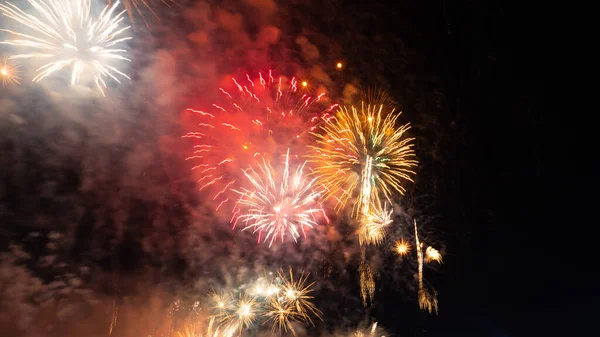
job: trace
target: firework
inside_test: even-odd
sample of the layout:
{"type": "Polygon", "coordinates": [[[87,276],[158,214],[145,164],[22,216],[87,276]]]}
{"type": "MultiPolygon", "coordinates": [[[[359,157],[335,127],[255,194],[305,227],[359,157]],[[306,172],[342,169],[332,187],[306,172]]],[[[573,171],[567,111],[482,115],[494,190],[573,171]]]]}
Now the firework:
{"type": "Polygon", "coordinates": [[[336,116],[327,119],[321,127],[321,132],[313,132],[317,139],[317,146],[310,146],[315,152],[309,156],[315,166],[314,173],[318,180],[327,190],[326,197],[333,197],[337,200],[336,211],[342,209],[351,197],[358,197],[358,202],[355,206],[355,212],[367,213],[369,205],[382,195],[391,203],[390,197],[394,191],[403,194],[405,190],[402,185],[404,181],[412,181],[411,177],[415,172],[411,169],[418,164],[414,159],[413,138],[406,138],[405,134],[410,128],[409,123],[396,128],[396,122],[400,114],[383,111],[384,105],[363,105],[360,110],[354,107],[338,109],[336,116]]]}
{"type": "Polygon", "coordinates": [[[183,332],[179,331],[177,333],[177,337],[231,337],[235,335],[236,329],[228,328],[221,328],[215,324],[215,317],[208,319],[208,323],[205,330],[202,326],[204,322],[198,322],[186,325],[184,328],[183,332]]]}
{"type": "Polygon", "coordinates": [[[321,318],[321,313],[312,302],[313,296],[311,296],[313,283],[307,284],[309,274],[302,273],[298,278],[294,277],[293,272],[290,268],[289,274],[280,271],[275,278],[261,277],[251,283],[243,285],[238,289],[244,289],[235,295],[219,294],[213,293],[211,297],[213,304],[211,308],[211,319],[219,319],[218,331],[224,332],[237,331],[249,328],[252,323],[263,318],[263,324],[270,323],[273,331],[285,332],[290,331],[296,335],[292,322],[301,322],[313,324],[312,317],[321,318]],[[231,300],[234,296],[238,300],[231,300]]]}
{"type": "Polygon", "coordinates": [[[396,242],[395,245],[394,249],[398,255],[403,256],[405,256],[410,250],[410,244],[402,239],[401,240],[396,242]]]}
{"type": "Polygon", "coordinates": [[[372,337],[377,337],[378,334],[380,337],[385,337],[384,335],[380,335],[382,333],[381,329],[378,329],[378,323],[376,322],[372,324],[371,328],[366,331],[362,329],[358,329],[354,332],[353,337],[367,337],[365,336],[372,337]]]}
{"type": "Polygon", "coordinates": [[[360,287],[361,295],[363,306],[367,306],[368,303],[373,301],[374,297],[375,287],[375,283],[373,274],[369,265],[365,262],[364,251],[361,259],[361,263],[359,267],[360,281],[360,287]]]}
{"type": "Polygon", "coordinates": [[[418,267],[418,299],[421,310],[428,310],[430,313],[435,311],[437,315],[438,309],[437,293],[434,290],[433,294],[431,293],[425,288],[423,280],[423,243],[421,243],[419,239],[416,221],[414,221],[415,237],[415,245],[417,253],[418,267]]]}
{"type": "Polygon", "coordinates": [[[2,58],[4,59],[0,59],[0,76],[3,86],[10,84],[20,84],[20,70],[18,66],[11,60],[6,57],[2,58]]]}
{"type": "Polygon", "coordinates": [[[442,262],[442,257],[440,253],[437,249],[434,248],[429,246],[429,247],[426,248],[426,256],[428,261],[435,261],[441,264],[442,262]]]}
{"type": "Polygon", "coordinates": [[[268,303],[268,310],[264,313],[268,318],[267,323],[272,323],[272,331],[278,330],[281,334],[282,330],[284,332],[291,331],[294,336],[296,336],[295,328],[294,330],[292,323],[294,321],[300,320],[302,317],[293,307],[286,303],[280,301],[276,299],[271,299],[268,303]]]}
{"type": "Polygon", "coordinates": [[[311,229],[318,225],[318,219],[322,216],[327,219],[324,210],[317,200],[320,194],[312,189],[314,180],[310,180],[303,174],[304,164],[298,166],[294,174],[290,175],[289,160],[289,150],[285,157],[283,173],[277,173],[265,158],[259,166],[259,173],[251,168],[243,171],[253,189],[242,188],[235,191],[241,196],[235,206],[232,220],[235,226],[242,223],[244,230],[251,229],[254,233],[258,232],[258,242],[261,238],[271,246],[276,238],[281,238],[282,243],[286,232],[296,241],[300,235],[306,236],[306,229],[311,229]]]}
{"type": "Polygon", "coordinates": [[[280,271],[279,276],[284,281],[281,290],[283,297],[279,299],[297,314],[301,316],[306,322],[313,324],[311,317],[311,314],[321,319],[321,313],[315,305],[311,302],[314,297],[310,295],[313,292],[312,287],[315,283],[306,284],[309,274],[302,273],[298,279],[295,279],[292,269],[289,269],[289,278],[280,271]]]}
{"type": "MultiPolygon", "coordinates": [[[[134,24],[134,15],[136,11],[143,19],[144,17],[142,10],[144,7],[151,12],[157,19],[158,17],[152,7],[155,1],[149,0],[123,0],[124,7],[125,7],[129,17],[130,21],[134,24]]],[[[170,8],[169,2],[175,3],[175,0],[160,0],[160,2],[170,8]]],[[[113,1],[109,0],[109,5],[111,5],[113,1]]]]}
{"type": "Polygon", "coordinates": [[[0,4],[0,11],[5,16],[17,22],[23,30],[15,31],[4,29],[0,30],[15,36],[19,39],[1,41],[0,44],[4,44],[36,50],[36,52],[11,56],[10,59],[35,58],[47,60],[45,64],[37,69],[37,74],[32,81],[37,82],[60,70],[71,67],[71,84],[78,84],[82,77],[88,78],[94,82],[103,95],[107,87],[105,79],[109,77],[119,83],[118,75],[129,79],[127,75],[112,65],[113,62],[130,61],[123,55],[127,50],[114,47],[131,38],[123,35],[129,27],[122,27],[123,13],[115,14],[119,1],[110,6],[105,7],[97,18],[93,18],[90,13],[90,0],[29,0],[37,15],[27,13],[11,3],[0,4]]]}
{"type": "Polygon", "coordinates": [[[267,74],[259,73],[258,79],[253,79],[248,75],[243,79],[232,78],[232,91],[228,88],[219,88],[221,100],[211,106],[210,110],[203,111],[191,109],[186,110],[196,115],[198,122],[198,129],[183,136],[194,140],[194,153],[186,159],[195,162],[192,170],[197,176],[200,190],[207,191],[214,201],[217,209],[227,205],[232,205],[237,195],[232,190],[240,187],[240,180],[244,180],[243,169],[255,164],[265,155],[275,158],[279,155],[283,155],[288,148],[304,147],[301,143],[308,131],[317,129],[317,123],[323,119],[330,117],[329,112],[336,107],[325,104],[326,98],[325,93],[320,93],[313,96],[300,93],[302,86],[295,77],[288,81],[282,77],[275,79],[270,70],[267,74]]]}
{"type": "Polygon", "coordinates": [[[359,228],[359,241],[361,245],[366,244],[370,244],[379,245],[383,240],[385,236],[386,227],[390,225],[393,221],[392,219],[393,209],[388,210],[387,203],[385,203],[383,209],[379,203],[372,203],[369,208],[366,214],[364,215],[359,228]]]}

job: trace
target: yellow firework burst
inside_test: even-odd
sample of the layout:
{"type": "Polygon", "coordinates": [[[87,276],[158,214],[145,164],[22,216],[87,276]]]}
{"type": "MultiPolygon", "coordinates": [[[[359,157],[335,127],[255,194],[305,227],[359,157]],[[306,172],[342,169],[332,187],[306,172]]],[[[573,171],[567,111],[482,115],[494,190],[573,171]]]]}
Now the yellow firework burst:
{"type": "Polygon", "coordinates": [[[403,182],[412,181],[413,169],[417,164],[412,143],[415,138],[406,138],[406,132],[411,128],[408,123],[397,128],[396,123],[400,113],[384,110],[385,105],[371,105],[363,103],[360,109],[343,107],[338,110],[335,116],[326,120],[319,133],[313,133],[317,138],[317,145],[311,146],[313,153],[308,156],[315,167],[313,174],[317,177],[317,181],[326,189],[326,197],[335,197],[337,201],[336,210],[338,211],[344,207],[350,198],[358,196],[359,201],[355,208],[356,213],[363,210],[381,194],[389,201],[393,192],[404,193],[403,182]]]}
{"type": "Polygon", "coordinates": [[[292,269],[289,269],[289,274],[286,274],[280,271],[279,276],[283,281],[280,294],[282,296],[280,300],[285,306],[294,312],[306,322],[314,325],[310,315],[314,315],[321,320],[321,312],[312,302],[313,296],[311,295],[314,282],[307,284],[307,279],[310,274],[301,273],[300,277],[296,279],[293,274],[292,269]]]}
{"type": "Polygon", "coordinates": [[[234,306],[233,311],[227,314],[223,320],[222,324],[227,330],[232,328],[240,330],[244,328],[248,328],[255,320],[259,310],[255,298],[247,296],[248,295],[244,294],[235,302],[234,306]]]}
{"type": "Polygon", "coordinates": [[[268,318],[267,322],[271,322],[273,331],[278,330],[280,334],[283,332],[291,331],[294,336],[296,336],[296,333],[291,322],[303,319],[303,316],[296,311],[294,307],[290,303],[285,301],[281,301],[276,298],[272,298],[268,301],[266,315],[268,318]]]}
{"type": "Polygon", "coordinates": [[[395,243],[395,245],[394,249],[398,255],[403,256],[405,256],[410,250],[410,244],[403,239],[401,239],[395,243]]]}
{"type": "Polygon", "coordinates": [[[16,85],[20,84],[20,69],[13,61],[6,57],[2,58],[4,59],[0,59],[0,76],[3,86],[11,84],[15,84],[16,85]]]}

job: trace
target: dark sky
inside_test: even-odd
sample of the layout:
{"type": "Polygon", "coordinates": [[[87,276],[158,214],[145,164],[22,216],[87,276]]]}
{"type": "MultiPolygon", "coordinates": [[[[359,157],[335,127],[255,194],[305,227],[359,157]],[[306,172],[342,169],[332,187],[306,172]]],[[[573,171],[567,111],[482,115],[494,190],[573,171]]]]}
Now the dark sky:
{"type": "MultiPolygon", "coordinates": [[[[397,336],[546,336],[557,332],[559,319],[575,320],[576,316],[593,312],[594,300],[598,295],[583,272],[567,259],[562,246],[576,238],[569,231],[576,225],[577,201],[562,170],[569,146],[554,131],[558,120],[544,111],[545,74],[541,38],[545,33],[538,23],[533,6],[492,1],[416,1],[359,3],[340,1],[333,7],[342,12],[338,22],[330,16],[312,17],[323,33],[335,36],[343,48],[356,52],[356,57],[348,56],[349,68],[362,78],[370,76],[361,72],[361,62],[379,59],[384,77],[390,92],[406,110],[429,153],[423,160],[424,169],[411,196],[429,195],[431,216],[436,218],[430,230],[445,248],[444,264],[431,277],[440,295],[440,315],[432,316],[416,311],[414,302],[406,303],[391,283],[381,282],[381,301],[369,312],[397,336]],[[360,38],[344,30],[353,25],[368,41],[354,41],[360,38]],[[343,22],[350,17],[357,22],[343,22]],[[400,50],[411,50],[400,56],[400,50]]],[[[293,3],[298,10],[310,11],[299,1],[293,3]]],[[[132,249],[122,254],[135,261],[132,249]]]]}
{"type": "Polygon", "coordinates": [[[567,329],[558,322],[590,318],[598,292],[578,267],[578,262],[566,260],[574,235],[568,232],[581,215],[572,215],[579,202],[572,199],[573,193],[564,160],[568,160],[567,124],[558,132],[558,116],[548,115],[544,109],[544,89],[547,70],[543,67],[545,55],[542,46],[545,34],[533,5],[488,1],[419,1],[414,4],[414,31],[409,41],[425,56],[425,64],[436,72],[442,80],[448,105],[447,116],[462,132],[462,140],[452,139],[446,143],[448,153],[441,173],[444,186],[435,193],[445,220],[440,226],[449,249],[442,272],[442,312],[435,323],[421,326],[432,336],[534,336],[570,334],[581,329],[576,323],[567,329]]]}

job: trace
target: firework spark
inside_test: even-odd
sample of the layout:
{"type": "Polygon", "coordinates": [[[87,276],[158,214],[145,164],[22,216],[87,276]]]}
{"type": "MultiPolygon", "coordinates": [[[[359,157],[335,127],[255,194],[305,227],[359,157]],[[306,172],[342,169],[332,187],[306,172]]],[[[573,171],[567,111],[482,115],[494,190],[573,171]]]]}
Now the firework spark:
{"type": "Polygon", "coordinates": [[[6,57],[2,58],[4,59],[0,59],[0,76],[3,86],[10,84],[14,84],[16,85],[20,84],[20,70],[18,66],[11,60],[6,57]]]}
{"type": "Polygon", "coordinates": [[[429,246],[429,247],[426,248],[426,256],[428,261],[435,261],[441,264],[442,262],[442,257],[440,253],[437,249],[434,248],[429,246]]]}
{"type": "Polygon", "coordinates": [[[289,269],[289,275],[285,275],[280,271],[279,276],[284,282],[281,289],[283,296],[282,302],[288,306],[295,313],[308,323],[314,325],[310,315],[313,315],[320,319],[322,314],[318,308],[311,302],[314,297],[311,295],[314,282],[307,284],[307,279],[310,274],[306,274],[302,273],[298,279],[294,277],[292,269],[289,269]]]}
{"type": "Polygon", "coordinates": [[[361,259],[361,263],[359,267],[361,295],[363,306],[366,307],[369,302],[373,303],[375,288],[375,283],[373,274],[369,265],[365,262],[364,251],[361,259]]]}
{"type": "Polygon", "coordinates": [[[219,88],[222,100],[211,106],[210,110],[203,111],[188,109],[198,121],[198,129],[183,136],[194,140],[194,153],[185,159],[195,162],[192,171],[197,174],[200,190],[206,190],[213,198],[217,209],[232,204],[237,196],[232,190],[240,187],[240,180],[244,180],[241,170],[255,164],[264,155],[275,158],[289,148],[300,147],[300,143],[308,132],[317,128],[317,123],[330,116],[329,112],[336,108],[326,104],[327,98],[323,92],[314,96],[300,93],[302,85],[295,77],[288,81],[284,77],[274,78],[270,70],[267,74],[259,73],[258,79],[251,79],[249,74],[243,79],[232,78],[231,84],[232,90],[228,88],[219,88]]]}
{"type": "Polygon", "coordinates": [[[268,303],[268,310],[264,313],[268,318],[267,323],[272,323],[272,331],[278,330],[280,333],[283,332],[291,331],[294,336],[296,336],[296,332],[293,327],[292,322],[302,319],[302,315],[299,314],[293,307],[286,303],[273,298],[268,303]]]}
{"type": "Polygon", "coordinates": [[[361,221],[359,231],[359,241],[361,245],[366,244],[370,244],[379,245],[383,240],[385,236],[386,228],[393,222],[392,218],[393,210],[388,208],[387,202],[382,209],[380,203],[372,203],[361,221]]]}
{"type": "Polygon", "coordinates": [[[222,322],[226,322],[226,328],[233,328],[241,330],[244,328],[248,328],[256,319],[259,310],[256,298],[248,296],[247,294],[244,294],[238,298],[234,305],[233,311],[223,318],[222,322]]]}
{"type": "Polygon", "coordinates": [[[9,2],[0,5],[0,11],[5,16],[19,23],[23,31],[15,31],[4,29],[0,30],[15,36],[19,39],[0,41],[0,43],[19,47],[23,47],[40,51],[31,53],[14,55],[9,59],[36,58],[48,60],[46,64],[37,69],[37,75],[33,78],[34,83],[40,81],[52,74],[65,68],[72,67],[71,76],[71,84],[78,84],[83,76],[89,75],[103,95],[106,86],[105,78],[109,77],[120,83],[117,75],[130,79],[127,75],[111,64],[114,61],[130,61],[123,55],[127,50],[114,47],[131,38],[123,35],[129,27],[121,27],[124,11],[114,15],[119,4],[119,0],[110,6],[105,7],[97,18],[93,18],[90,13],[91,0],[29,0],[37,15],[29,14],[9,2]]]}
{"type": "Polygon", "coordinates": [[[311,181],[303,174],[304,164],[298,166],[294,174],[290,175],[289,162],[290,158],[288,149],[282,174],[277,174],[268,161],[263,158],[263,162],[259,165],[259,173],[250,168],[243,172],[252,186],[252,189],[242,188],[236,191],[240,196],[234,209],[233,221],[235,226],[239,223],[244,225],[243,230],[250,229],[255,233],[259,232],[258,239],[260,243],[261,238],[271,246],[276,238],[281,238],[282,243],[287,232],[295,241],[302,235],[306,238],[306,229],[311,229],[318,225],[318,221],[321,216],[328,220],[322,207],[317,200],[321,193],[313,190],[314,177],[311,181]]]}
{"type": "Polygon", "coordinates": [[[203,321],[185,325],[183,332],[178,330],[177,335],[179,337],[231,337],[235,335],[236,329],[228,328],[222,328],[215,324],[215,318],[213,317],[208,319],[208,323],[205,330],[202,325],[205,324],[203,321]]]}
{"type": "Polygon", "coordinates": [[[418,267],[418,299],[421,310],[428,310],[430,313],[435,311],[437,315],[438,309],[437,293],[434,291],[432,295],[425,287],[423,280],[423,243],[421,243],[419,239],[416,221],[414,221],[415,237],[415,245],[417,253],[418,267]]]}
{"type": "Polygon", "coordinates": [[[405,256],[410,250],[410,244],[403,239],[400,240],[395,243],[395,247],[394,249],[398,255],[403,256],[405,256]]]}
{"type": "Polygon", "coordinates": [[[322,133],[312,132],[317,138],[317,146],[310,146],[315,152],[309,156],[315,166],[314,173],[318,180],[327,190],[326,197],[333,197],[337,198],[336,211],[342,209],[351,197],[358,196],[359,201],[355,207],[355,213],[363,211],[381,194],[391,203],[390,197],[394,191],[403,194],[405,190],[402,184],[405,180],[412,181],[411,177],[415,172],[411,169],[418,164],[414,159],[413,138],[406,138],[405,134],[410,128],[409,123],[397,128],[395,123],[400,115],[392,111],[384,113],[382,105],[376,106],[362,104],[360,111],[356,107],[338,109],[335,118],[328,118],[321,128],[322,133]]]}

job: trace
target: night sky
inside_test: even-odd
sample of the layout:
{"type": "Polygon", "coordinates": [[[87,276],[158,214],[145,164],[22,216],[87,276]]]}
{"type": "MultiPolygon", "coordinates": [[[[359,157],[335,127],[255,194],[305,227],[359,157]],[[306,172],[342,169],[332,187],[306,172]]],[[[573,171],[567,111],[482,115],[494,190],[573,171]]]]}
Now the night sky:
{"type": "MultiPolygon", "coordinates": [[[[316,294],[325,318],[305,336],[346,333],[361,324],[377,321],[392,336],[540,336],[573,334],[583,328],[576,323],[565,330],[557,322],[591,316],[599,293],[588,274],[566,258],[570,241],[577,240],[582,195],[573,191],[572,183],[588,176],[584,170],[566,180],[564,169],[569,158],[568,127],[544,112],[545,65],[541,39],[544,34],[534,10],[525,5],[486,1],[279,1],[182,1],[168,9],[155,4],[160,23],[147,14],[148,28],[137,18],[132,50],[131,81],[109,87],[106,99],[85,91],[24,80],[21,86],[0,90],[0,248],[2,255],[0,278],[0,322],[25,321],[22,325],[0,327],[1,336],[49,336],[104,331],[114,298],[148,308],[144,288],[189,295],[192,291],[230,281],[223,270],[241,274],[244,265],[280,267],[301,266],[324,280],[316,294]],[[377,254],[381,273],[373,305],[365,309],[359,304],[355,257],[338,263],[352,243],[342,238],[329,246],[325,239],[308,240],[291,248],[298,256],[268,256],[268,247],[252,244],[226,223],[207,230],[207,225],[223,221],[210,213],[208,205],[198,192],[184,160],[187,149],[180,136],[191,128],[183,109],[207,105],[223,77],[271,68],[283,73],[305,73],[317,66],[329,75],[328,89],[333,101],[349,102],[347,87],[384,89],[403,111],[402,122],[411,122],[420,164],[415,180],[399,204],[423,226],[423,235],[444,254],[442,265],[426,270],[426,278],[439,294],[439,316],[419,311],[413,275],[415,263],[396,264],[390,254],[377,254]],[[73,273],[100,304],[56,318],[35,308],[59,307],[63,293],[47,285],[73,273]],[[17,292],[8,286],[14,274],[26,280],[17,292]],[[27,314],[34,318],[36,329],[24,328],[27,314]],[[17,245],[32,257],[23,260],[13,248],[17,245]],[[41,263],[48,255],[66,263],[41,263]],[[87,330],[69,323],[79,320],[91,327],[87,330]],[[334,69],[337,61],[345,63],[342,73],[334,69]],[[307,262],[302,257],[317,250],[307,262]],[[268,37],[278,29],[276,41],[268,37]],[[61,233],[55,243],[51,233],[61,233]],[[93,272],[81,273],[83,265],[93,272]]],[[[154,311],[133,310],[121,320],[156,319],[154,311]]],[[[337,227],[342,237],[347,225],[342,218],[337,227]]],[[[26,78],[34,68],[23,66],[26,78]]],[[[390,235],[407,233],[403,228],[390,235]]]]}

